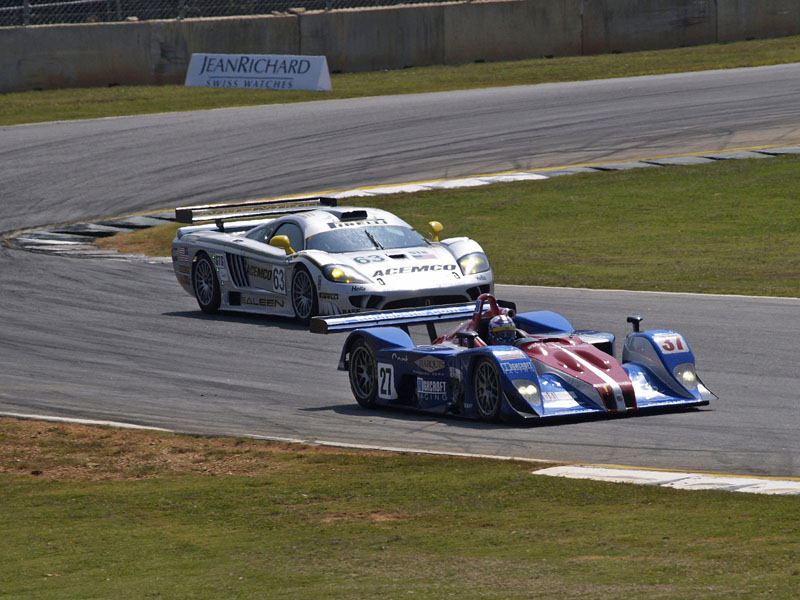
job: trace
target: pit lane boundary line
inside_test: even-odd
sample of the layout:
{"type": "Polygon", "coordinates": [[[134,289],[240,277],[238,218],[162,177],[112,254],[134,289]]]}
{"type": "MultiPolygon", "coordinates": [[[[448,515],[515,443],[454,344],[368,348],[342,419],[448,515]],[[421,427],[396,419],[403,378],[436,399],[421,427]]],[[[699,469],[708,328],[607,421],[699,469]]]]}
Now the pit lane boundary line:
{"type": "MultiPolygon", "coordinates": [[[[658,486],[689,491],[708,490],[720,490],[772,495],[800,495],[800,478],[790,477],[786,478],[753,476],[730,474],[687,472],[665,469],[645,469],[628,466],[596,464],[567,464],[532,471],[532,475],[552,476],[576,479],[589,479],[608,482],[658,486]]],[[[316,440],[262,435],[239,431],[238,436],[264,441],[368,451],[461,458],[473,458],[504,461],[514,461],[535,464],[553,464],[559,461],[520,457],[443,451],[316,440]]],[[[122,422],[6,412],[0,412],[0,416],[20,419],[144,430],[178,434],[183,432],[163,428],[140,425],[122,422]]]]}

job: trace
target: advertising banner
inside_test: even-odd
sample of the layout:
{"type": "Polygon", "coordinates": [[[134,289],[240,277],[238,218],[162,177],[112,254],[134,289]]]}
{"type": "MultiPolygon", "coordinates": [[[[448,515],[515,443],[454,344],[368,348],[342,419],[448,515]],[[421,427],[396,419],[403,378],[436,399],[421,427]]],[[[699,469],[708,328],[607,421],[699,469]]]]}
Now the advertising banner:
{"type": "Polygon", "coordinates": [[[186,76],[185,86],[240,89],[301,90],[331,91],[331,83],[326,56],[264,55],[240,54],[210,54],[198,53],[192,54],[186,76]]]}

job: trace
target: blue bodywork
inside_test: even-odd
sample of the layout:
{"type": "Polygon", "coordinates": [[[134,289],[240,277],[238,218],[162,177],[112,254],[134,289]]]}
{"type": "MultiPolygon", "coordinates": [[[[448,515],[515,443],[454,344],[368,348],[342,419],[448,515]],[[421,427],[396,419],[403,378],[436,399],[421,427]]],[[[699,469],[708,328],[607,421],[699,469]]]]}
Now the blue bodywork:
{"type": "Polygon", "coordinates": [[[622,413],[657,407],[706,405],[714,396],[696,376],[694,355],[682,335],[670,330],[635,331],[626,337],[621,364],[614,359],[614,336],[608,332],[576,331],[565,317],[550,311],[536,311],[510,315],[524,335],[514,346],[480,345],[468,340],[480,335],[479,326],[473,333],[463,322],[459,329],[426,345],[416,345],[408,333],[408,326],[475,316],[473,322],[477,324],[483,309],[480,300],[476,306],[471,304],[377,312],[348,316],[316,318],[311,329],[321,333],[350,330],[340,355],[339,369],[348,372],[355,397],[364,406],[381,405],[406,407],[443,414],[450,413],[487,420],[553,417],[598,413],[622,413]],[[497,381],[502,390],[500,407],[489,415],[480,400],[486,397],[486,376],[490,382],[497,381]],[[385,321],[394,326],[380,326],[385,321]]]}

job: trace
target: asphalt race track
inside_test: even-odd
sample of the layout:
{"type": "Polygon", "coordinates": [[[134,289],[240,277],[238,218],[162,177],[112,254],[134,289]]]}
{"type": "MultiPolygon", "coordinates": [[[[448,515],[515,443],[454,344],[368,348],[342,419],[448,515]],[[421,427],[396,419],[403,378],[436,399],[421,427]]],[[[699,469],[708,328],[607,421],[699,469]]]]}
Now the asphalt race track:
{"type": "MultiPolygon", "coordinates": [[[[610,330],[624,337],[627,314],[642,313],[646,327],[669,327],[682,331],[696,352],[699,374],[720,399],[705,409],[627,418],[531,426],[493,425],[393,411],[363,411],[353,402],[345,374],[335,371],[342,335],[316,336],[285,320],[232,315],[204,316],[176,283],[169,263],[64,257],[0,248],[0,413],[36,414],[127,422],[188,432],[292,439],[756,475],[800,477],[800,414],[797,394],[800,299],[749,298],[498,286],[498,294],[526,309],[548,308],[565,314],[575,327],[610,330]]],[[[224,110],[0,128],[0,231],[211,202],[583,163],[606,162],[800,142],[800,64],[755,69],[224,110]]]]}

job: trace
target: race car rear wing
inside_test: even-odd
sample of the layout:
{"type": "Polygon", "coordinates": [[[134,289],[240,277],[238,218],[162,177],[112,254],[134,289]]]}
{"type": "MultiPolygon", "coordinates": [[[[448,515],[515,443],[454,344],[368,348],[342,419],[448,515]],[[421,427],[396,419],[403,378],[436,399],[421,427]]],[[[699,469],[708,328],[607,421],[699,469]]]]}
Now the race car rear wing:
{"type": "Polygon", "coordinates": [[[310,324],[310,332],[324,334],[348,331],[370,327],[393,326],[407,330],[409,326],[424,324],[428,327],[428,332],[432,340],[435,339],[435,323],[448,321],[465,320],[472,316],[476,308],[475,302],[403,309],[363,312],[344,315],[322,316],[312,318],[310,324]]]}
{"type": "Polygon", "coordinates": [[[309,211],[324,206],[337,207],[337,199],[329,197],[302,197],[281,199],[248,201],[234,203],[181,207],[175,209],[176,222],[190,224],[206,221],[214,221],[220,231],[224,231],[224,222],[230,220],[282,215],[309,211]]]}

